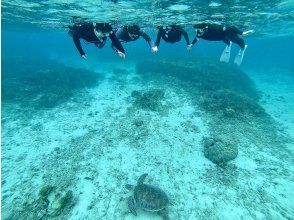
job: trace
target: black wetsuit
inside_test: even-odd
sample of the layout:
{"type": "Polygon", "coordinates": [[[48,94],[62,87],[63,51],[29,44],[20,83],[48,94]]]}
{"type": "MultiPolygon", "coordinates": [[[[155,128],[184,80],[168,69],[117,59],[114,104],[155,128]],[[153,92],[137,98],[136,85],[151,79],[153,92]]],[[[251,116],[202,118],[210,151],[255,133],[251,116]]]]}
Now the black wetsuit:
{"type": "MultiPolygon", "coordinates": [[[[93,23],[84,23],[84,24],[72,26],[69,33],[72,35],[75,45],[79,52],[81,56],[85,55],[85,53],[82,48],[81,44],[80,39],[84,39],[86,41],[90,43],[94,43],[98,48],[102,48],[105,44],[107,39],[107,37],[103,37],[100,39],[95,35],[94,31],[94,27],[93,23]]],[[[117,48],[117,50],[123,53],[125,53],[125,51],[118,39],[116,37],[113,31],[110,31],[109,36],[111,40],[113,45],[117,48]]]]}
{"type": "Polygon", "coordinates": [[[181,28],[182,27],[176,26],[171,26],[171,29],[164,29],[163,27],[159,27],[159,28],[156,41],[155,44],[155,46],[159,46],[161,38],[165,41],[169,43],[173,43],[178,42],[181,40],[182,35],[183,35],[186,41],[187,45],[189,45],[190,44],[189,37],[186,31],[181,28]]]}
{"type": "Polygon", "coordinates": [[[197,29],[201,29],[204,31],[203,35],[200,35],[200,37],[197,33],[196,36],[192,42],[193,45],[197,42],[199,38],[201,38],[205,40],[214,41],[222,41],[229,45],[231,41],[232,42],[237,44],[238,45],[243,49],[245,47],[245,43],[243,39],[238,36],[242,35],[242,31],[233,26],[231,26],[227,27],[223,25],[213,24],[201,23],[203,24],[198,24],[193,27],[197,29]]]}
{"type": "Polygon", "coordinates": [[[149,45],[151,48],[153,45],[153,43],[149,35],[148,35],[142,30],[139,31],[138,35],[133,36],[129,34],[129,33],[126,27],[120,27],[122,28],[118,28],[115,32],[116,38],[124,42],[127,42],[134,41],[140,38],[141,37],[143,37],[149,45]]]}

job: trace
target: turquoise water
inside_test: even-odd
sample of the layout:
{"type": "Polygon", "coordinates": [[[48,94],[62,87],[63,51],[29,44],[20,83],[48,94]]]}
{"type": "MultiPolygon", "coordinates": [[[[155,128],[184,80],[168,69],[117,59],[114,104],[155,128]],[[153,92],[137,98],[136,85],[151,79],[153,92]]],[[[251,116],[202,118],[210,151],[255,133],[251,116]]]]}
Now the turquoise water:
{"type": "MultiPolygon", "coordinates": [[[[1,99],[2,155],[2,219],[162,219],[155,211],[145,210],[137,204],[137,217],[130,212],[127,201],[135,193],[127,184],[136,185],[141,174],[148,173],[144,183],[160,188],[170,198],[165,207],[170,219],[293,219],[294,213],[293,153],[294,141],[294,56],[293,1],[116,1],[34,1],[2,1],[2,95],[1,99]],[[174,44],[161,42],[158,53],[151,53],[148,45],[142,38],[135,42],[123,43],[126,53],[126,59],[122,61],[111,49],[109,39],[104,48],[98,49],[92,45],[81,44],[89,57],[85,60],[81,58],[64,26],[70,23],[73,15],[96,21],[111,21],[114,27],[133,22],[140,24],[154,41],[156,37],[156,26],[169,23],[180,23],[188,32],[191,40],[195,37],[191,25],[198,21],[216,22],[235,25],[246,30],[254,29],[256,33],[244,38],[248,46],[241,66],[237,67],[232,61],[239,49],[233,44],[230,64],[218,62],[225,45],[221,42],[199,41],[192,51],[187,51],[184,40],[174,44]]],[[[156,197],[149,201],[149,205],[159,201],[156,197]]]]}

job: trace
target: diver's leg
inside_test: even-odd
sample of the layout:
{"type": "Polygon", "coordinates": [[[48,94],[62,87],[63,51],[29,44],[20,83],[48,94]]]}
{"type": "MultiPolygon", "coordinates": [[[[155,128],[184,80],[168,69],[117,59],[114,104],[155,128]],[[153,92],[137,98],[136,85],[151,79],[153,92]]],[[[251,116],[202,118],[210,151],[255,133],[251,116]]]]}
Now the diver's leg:
{"type": "Polygon", "coordinates": [[[111,44],[111,48],[116,52],[117,52],[117,50],[113,44],[112,42],[111,44]]]}
{"type": "Polygon", "coordinates": [[[114,52],[118,54],[119,52],[119,50],[113,45],[115,44],[111,44],[111,48],[115,51],[114,52]]]}
{"type": "Polygon", "coordinates": [[[226,28],[226,31],[227,35],[242,35],[243,31],[239,30],[237,27],[233,26],[230,26],[226,28]]]}
{"type": "Polygon", "coordinates": [[[227,44],[225,45],[227,45],[223,51],[221,56],[220,59],[221,62],[225,62],[228,63],[230,59],[230,54],[232,42],[231,41],[226,39],[226,40],[223,41],[227,44]]]}
{"type": "Polygon", "coordinates": [[[244,48],[241,48],[236,56],[234,60],[234,63],[238,65],[239,67],[241,65],[244,55],[246,48],[247,50],[247,45],[245,45],[244,48]]]}
{"type": "Polygon", "coordinates": [[[247,46],[244,41],[243,39],[236,35],[232,38],[231,37],[232,42],[233,42],[240,46],[240,49],[234,60],[234,63],[238,65],[239,66],[241,65],[244,55],[245,52],[247,48],[247,46]]]}

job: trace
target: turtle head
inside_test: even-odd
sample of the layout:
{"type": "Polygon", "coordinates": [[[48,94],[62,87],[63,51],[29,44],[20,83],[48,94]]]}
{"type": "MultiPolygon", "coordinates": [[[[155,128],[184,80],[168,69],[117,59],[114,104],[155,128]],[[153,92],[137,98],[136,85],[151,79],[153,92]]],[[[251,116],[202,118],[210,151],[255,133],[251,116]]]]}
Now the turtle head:
{"type": "Polygon", "coordinates": [[[137,183],[137,185],[142,185],[144,181],[148,174],[146,173],[142,175],[141,175],[138,180],[137,183]]]}
{"type": "Polygon", "coordinates": [[[135,186],[130,184],[126,184],[125,187],[126,189],[130,191],[134,190],[135,186]]]}

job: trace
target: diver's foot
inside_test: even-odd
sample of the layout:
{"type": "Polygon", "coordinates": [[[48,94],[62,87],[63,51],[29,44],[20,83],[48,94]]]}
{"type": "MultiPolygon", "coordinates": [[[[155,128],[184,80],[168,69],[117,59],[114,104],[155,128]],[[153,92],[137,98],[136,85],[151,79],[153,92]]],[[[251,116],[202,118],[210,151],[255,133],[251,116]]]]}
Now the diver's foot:
{"type": "Polygon", "coordinates": [[[223,62],[228,63],[230,59],[230,51],[224,51],[221,56],[220,58],[220,62],[223,62]]]}
{"type": "Polygon", "coordinates": [[[230,42],[230,45],[226,46],[226,47],[222,53],[221,57],[220,58],[220,62],[223,62],[228,63],[230,59],[231,44],[230,42]]]}
{"type": "Polygon", "coordinates": [[[241,65],[244,55],[246,48],[247,50],[247,45],[244,45],[246,46],[242,49],[240,49],[240,50],[236,56],[234,60],[234,63],[239,66],[241,65]]]}

